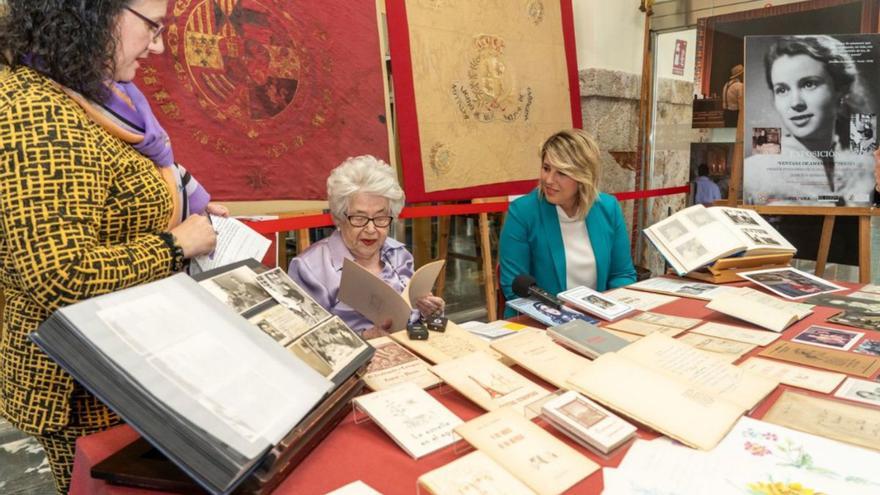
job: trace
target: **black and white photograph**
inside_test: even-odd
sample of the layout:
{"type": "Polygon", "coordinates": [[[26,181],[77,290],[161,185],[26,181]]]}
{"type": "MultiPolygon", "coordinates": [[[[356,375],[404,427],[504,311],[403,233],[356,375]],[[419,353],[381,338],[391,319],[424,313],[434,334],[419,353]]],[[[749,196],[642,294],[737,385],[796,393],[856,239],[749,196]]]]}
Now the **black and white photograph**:
{"type": "Polygon", "coordinates": [[[249,318],[249,321],[256,325],[267,334],[282,345],[286,345],[290,342],[298,338],[308,331],[310,326],[302,317],[282,305],[278,304],[270,307],[249,318]]]}
{"type": "Polygon", "coordinates": [[[584,302],[591,305],[604,310],[613,307],[615,303],[604,299],[594,294],[590,294],[583,298],[584,302]]]}
{"type": "Polygon", "coordinates": [[[721,210],[734,224],[739,225],[759,225],[757,221],[754,219],[747,213],[739,210],[726,208],[722,208],[721,210]]]}
{"type": "Polygon", "coordinates": [[[753,282],[770,291],[787,299],[798,300],[817,295],[843,290],[844,288],[820,278],[793,268],[761,270],[738,273],[740,277],[753,282]]]}
{"type": "Polygon", "coordinates": [[[303,290],[280,268],[276,268],[261,274],[256,277],[257,282],[277,301],[305,321],[309,327],[314,325],[330,316],[328,312],[319,305],[303,290]]]}
{"type": "Polygon", "coordinates": [[[854,350],[854,352],[864,354],[875,356],[880,356],[880,340],[874,340],[866,339],[859,343],[854,350]]]}
{"type": "Polygon", "coordinates": [[[880,383],[872,381],[848,377],[834,394],[837,397],[857,402],[859,402],[875,406],[880,406],[880,383]]]}
{"type": "Polygon", "coordinates": [[[863,313],[872,314],[880,316],[880,302],[836,294],[825,294],[812,297],[803,302],[828,307],[838,308],[855,313],[863,313]]]}
{"type": "Polygon", "coordinates": [[[757,228],[744,228],[740,230],[751,240],[756,244],[767,245],[780,245],[780,243],[771,235],[765,230],[757,228]]]}
{"type": "Polygon", "coordinates": [[[706,255],[708,251],[702,243],[696,238],[692,238],[686,242],[676,247],[676,250],[685,261],[689,263],[706,255]]]}
{"type": "Polygon", "coordinates": [[[658,227],[659,233],[668,241],[672,241],[678,238],[686,233],[686,230],[683,225],[676,220],[672,220],[658,227]]]}
{"type": "Polygon", "coordinates": [[[340,370],[353,358],[366,348],[367,344],[344,324],[337,316],[310,331],[298,341],[310,349],[330,366],[334,373],[340,370]]]}
{"type": "Polygon", "coordinates": [[[697,227],[701,227],[715,221],[715,219],[709,214],[707,210],[703,209],[694,209],[686,215],[687,219],[694,223],[697,227]]]}
{"type": "Polygon", "coordinates": [[[257,275],[249,268],[244,265],[231,271],[200,282],[200,284],[216,297],[231,307],[240,314],[245,312],[271,299],[271,295],[262,288],[256,279],[257,275]]]}
{"type": "Polygon", "coordinates": [[[745,147],[743,198],[745,204],[790,204],[820,206],[870,206],[875,185],[873,151],[877,147],[875,134],[877,107],[880,97],[880,36],[873,34],[833,35],[747,36],[745,42],[745,135],[751,137],[752,145],[745,147]],[[778,144],[772,144],[771,131],[778,128],[778,144]]]}

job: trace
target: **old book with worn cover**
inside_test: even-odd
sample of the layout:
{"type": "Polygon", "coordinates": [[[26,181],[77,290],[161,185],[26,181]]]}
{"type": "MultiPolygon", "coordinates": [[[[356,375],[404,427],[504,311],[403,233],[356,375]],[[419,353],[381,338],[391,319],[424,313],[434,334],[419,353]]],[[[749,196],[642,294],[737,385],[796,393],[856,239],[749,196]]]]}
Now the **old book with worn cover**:
{"type": "Polygon", "coordinates": [[[583,357],[557,344],[543,331],[535,329],[524,329],[513,335],[498,340],[492,343],[491,347],[504,355],[520,366],[558,387],[563,389],[567,384],[567,379],[585,366],[589,366],[589,361],[583,357]]]}
{"type": "MultiPolygon", "coordinates": [[[[221,279],[214,292],[183,274],[84,301],[58,310],[30,336],[47,353],[199,485],[212,493],[227,493],[246,484],[249,491],[259,491],[279,481],[273,474],[294,465],[315,445],[320,433],[363,384],[353,374],[368,361],[373,349],[361,340],[344,350],[333,350],[334,339],[319,342],[329,344],[322,349],[332,358],[325,374],[315,369],[264,328],[248,321],[248,317],[281,303],[252,279],[239,278],[243,266],[264,268],[252,260],[204,274],[209,278],[235,273],[231,279],[221,279]],[[223,290],[227,300],[218,299],[216,290],[223,290]]],[[[151,480],[137,479],[137,484],[158,487],[168,486],[161,476],[151,480]]],[[[109,473],[106,477],[122,484],[135,479],[126,473],[109,473]]],[[[306,335],[325,325],[336,325],[331,318],[318,321],[306,335]]],[[[287,318],[276,315],[276,322],[287,318]]]]}
{"type": "Polygon", "coordinates": [[[624,443],[636,434],[636,427],[607,410],[575,391],[568,391],[542,405],[543,414],[550,422],[582,443],[584,442],[605,454],[609,453],[624,443]]]}
{"type": "Polygon", "coordinates": [[[364,373],[363,380],[369,388],[375,391],[382,390],[403,383],[411,382],[424,389],[438,385],[442,382],[437,376],[430,372],[428,364],[405,348],[399,343],[388,337],[380,337],[367,341],[375,348],[375,353],[364,373]]]}
{"type": "Polygon", "coordinates": [[[483,415],[458,427],[454,430],[478,450],[483,452],[533,490],[541,495],[553,495],[562,493],[597,470],[599,466],[540,427],[509,408],[503,408],[483,415]]]}
{"type": "Polygon", "coordinates": [[[592,359],[607,352],[613,352],[621,349],[631,342],[610,333],[600,327],[578,320],[573,320],[566,323],[548,328],[547,332],[552,338],[592,359]]]}

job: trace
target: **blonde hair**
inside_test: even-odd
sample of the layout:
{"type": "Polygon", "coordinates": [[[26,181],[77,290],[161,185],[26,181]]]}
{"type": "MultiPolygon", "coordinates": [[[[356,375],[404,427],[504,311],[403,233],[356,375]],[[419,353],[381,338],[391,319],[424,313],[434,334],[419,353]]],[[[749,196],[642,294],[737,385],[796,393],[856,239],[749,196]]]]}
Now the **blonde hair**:
{"type": "MultiPolygon", "coordinates": [[[[580,129],[568,129],[558,132],[548,138],[542,146],[540,154],[542,163],[546,162],[578,183],[577,210],[577,217],[584,218],[599,194],[598,186],[600,179],[600,151],[593,137],[585,131],[580,129]]],[[[539,183],[539,196],[544,197],[543,183],[539,183]]]]}

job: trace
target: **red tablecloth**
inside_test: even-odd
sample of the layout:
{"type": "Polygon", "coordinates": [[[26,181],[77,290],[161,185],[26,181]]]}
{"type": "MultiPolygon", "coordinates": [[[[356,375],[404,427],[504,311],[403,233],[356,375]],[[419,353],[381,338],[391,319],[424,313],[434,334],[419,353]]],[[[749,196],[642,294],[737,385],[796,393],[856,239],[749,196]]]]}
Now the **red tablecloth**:
{"type": "MultiPolygon", "coordinates": [[[[386,495],[416,493],[416,479],[423,473],[446,464],[464,454],[452,446],[417,460],[412,459],[389,438],[378,426],[369,421],[354,423],[354,414],[349,414],[343,421],[293,472],[274,493],[304,495],[325,493],[355,480],[361,480],[386,495]]],[[[71,491],[71,495],[145,495],[159,492],[113,486],[89,477],[91,467],[139,437],[129,426],[120,426],[107,431],[82,438],[78,441],[71,491]]],[[[705,308],[705,302],[693,299],[681,299],[652,310],[661,313],[741,326],[751,326],[740,321],[705,308]]],[[[465,421],[473,419],[483,411],[458,393],[446,387],[430,391],[433,396],[465,421]]],[[[782,337],[789,339],[808,326],[815,324],[846,328],[824,321],[840,310],[817,306],[813,314],[786,330],[782,337]]],[[[620,449],[607,460],[581,447],[549,426],[544,427],[602,466],[618,466],[627,448],[620,449]]],[[[569,493],[587,494],[600,493],[602,488],[602,476],[601,469],[572,488],[569,493]]],[[[760,419],[787,386],[781,385],[749,415],[760,419]]],[[[865,338],[880,339],[880,332],[865,331],[865,338]]],[[[654,433],[640,429],[639,434],[642,438],[655,438],[654,433]]],[[[551,389],[550,385],[519,369],[522,373],[551,389]]],[[[760,346],[748,355],[753,355],[760,351],[760,346]]],[[[843,284],[853,288],[857,285],[843,284]]]]}

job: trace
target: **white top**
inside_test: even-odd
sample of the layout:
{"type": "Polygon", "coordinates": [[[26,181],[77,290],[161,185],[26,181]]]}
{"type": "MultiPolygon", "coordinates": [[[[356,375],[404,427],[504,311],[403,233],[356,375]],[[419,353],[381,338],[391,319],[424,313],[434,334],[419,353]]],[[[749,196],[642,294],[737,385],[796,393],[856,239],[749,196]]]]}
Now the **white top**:
{"type": "Polygon", "coordinates": [[[584,219],[572,218],[568,217],[562,208],[557,205],[557,211],[560,224],[565,254],[566,268],[566,288],[570,289],[579,286],[585,286],[596,290],[597,277],[595,256],[584,219]]]}

